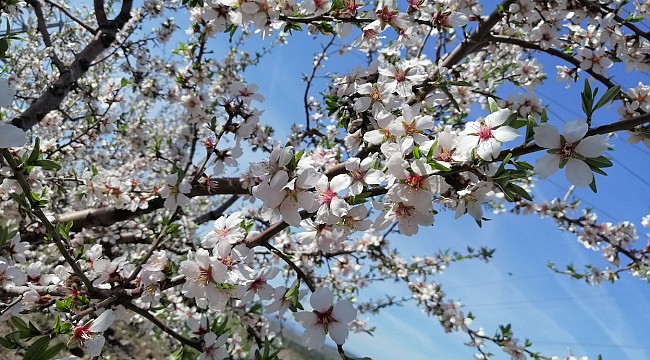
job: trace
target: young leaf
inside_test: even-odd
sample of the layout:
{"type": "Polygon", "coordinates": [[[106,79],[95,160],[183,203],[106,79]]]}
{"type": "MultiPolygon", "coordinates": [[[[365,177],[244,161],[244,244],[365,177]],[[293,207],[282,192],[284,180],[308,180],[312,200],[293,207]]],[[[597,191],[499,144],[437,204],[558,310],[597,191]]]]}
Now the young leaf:
{"type": "Polygon", "coordinates": [[[608,103],[612,101],[620,92],[620,86],[614,86],[616,87],[609,88],[598,101],[594,107],[593,109],[594,111],[604,106],[608,103]]]}
{"type": "Polygon", "coordinates": [[[50,339],[49,336],[43,336],[36,340],[27,350],[24,355],[23,360],[40,360],[44,359],[43,356],[49,344],[50,339]]]}

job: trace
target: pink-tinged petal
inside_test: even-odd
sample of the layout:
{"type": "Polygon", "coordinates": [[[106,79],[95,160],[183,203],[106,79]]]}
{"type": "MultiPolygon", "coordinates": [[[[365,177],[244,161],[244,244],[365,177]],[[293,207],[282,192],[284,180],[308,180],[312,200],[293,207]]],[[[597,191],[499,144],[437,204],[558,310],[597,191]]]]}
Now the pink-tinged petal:
{"type": "Polygon", "coordinates": [[[508,118],[512,113],[509,109],[501,109],[489,115],[485,118],[485,122],[489,127],[493,128],[497,126],[502,125],[508,118]]]}
{"type": "Polygon", "coordinates": [[[393,213],[392,216],[388,216],[388,212],[385,211],[381,213],[377,217],[374,224],[374,229],[378,231],[384,230],[385,229],[394,222],[395,218],[393,213]]]}
{"type": "Polygon", "coordinates": [[[560,136],[559,132],[556,127],[547,123],[544,123],[535,128],[534,141],[535,139],[536,144],[544,148],[551,149],[558,149],[561,145],[560,140],[560,136]]]}
{"type": "Polygon", "coordinates": [[[23,146],[27,141],[27,139],[24,131],[15,126],[11,124],[0,124],[0,148],[4,148],[15,147],[23,146]]]}
{"type": "Polygon", "coordinates": [[[340,322],[338,323],[334,323],[329,326],[329,334],[332,340],[339,345],[344,344],[349,334],[349,329],[347,323],[340,322]]]}
{"type": "Polygon", "coordinates": [[[575,151],[579,154],[589,158],[597,157],[602,155],[609,147],[606,137],[601,135],[594,136],[590,136],[584,139],[576,146],[575,151]]]}
{"type": "Polygon", "coordinates": [[[322,313],[328,311],[331,306],[332,306],[333,302],[333,297],[332,292],[329,288],[325,287],[321,287],[316,290],[311,296],[310,303],[313,309],[317,311],[322,313]]]}
{"type": "Polygon", "coordinates": [[[492,130],[492,136],[501,143],[511,141],[518,137],[519,137],[519,135],[515,129],[511,127],[507,126],[505,126],[495,129],[492,130]]]}
{"type": "Polygon", "coordinates": [[[338,321],[346,324],[350,322],[356,318],[357,314],[357,309],[355,309],[350,301],[346,300],[340,300],[334,307],[332,312],[332,316],[338,321]]]}
{"type": "Polygon", "coordinates": [[[546,178],[554,174],[559,168],[561,157],[555,154],[547,154],[540,158],[537,162],[534,167],[534,171],[538,174],[541,179],[546,178]]]}
{"type": "Polygon", "coordinates": [[[350,176],[345,174],[339,174],[332,179],[330,183],[330,189],[335,192],[337,193],[347,188],[351,184],[352,180],[350,176]]]}
{"type": "Polygon", "coordinates": [[[105,311],[95,319],[90,327],[90,331],[98,333],[103,332],[111,326],[115,320],[115,316],[112,309],[111,311],[110,309],[105,311]]]}
{"type": "Polygon", "coordinates": [[[306,329],[303,335],[305,345],[306,345],[309,350],[314,350],[322,348],[324,344],[326,335],[325,330],[321,325],[316,327],[311,327],[306,329]]]}
{"type": "Polygon", "coordinates": [[[580,140],[584,137],[588,130],[588,126],[585,120],[578,119],[565,123],[563,127],[563,133],[565,140],[569,143],[574,143],[580,140]]]}
{"type": "Polygon", "coordinates": [[[419,230],[418,228],[418,224],[416,223],[409,217],[410,218],[398,218],[398,226],[400,233],[406,236],[409,236],[417,234],[419,230]]]}
{"type": "Polygon", "coordinates": [[[566,178],[573,184],[579,187],[586,187],[591,183],[593,179],[593,175],[588,165],[584,162],[580,160],[574,159],[569,159],[566,166],[566,178]]]}
{"type": "Polygon", "coordinates": [[[85,340],[85,344],[91,357],[95,357],[99,356],[105,343],[105,339],[102,335],[98,335],[86,341],[85,340]]]}

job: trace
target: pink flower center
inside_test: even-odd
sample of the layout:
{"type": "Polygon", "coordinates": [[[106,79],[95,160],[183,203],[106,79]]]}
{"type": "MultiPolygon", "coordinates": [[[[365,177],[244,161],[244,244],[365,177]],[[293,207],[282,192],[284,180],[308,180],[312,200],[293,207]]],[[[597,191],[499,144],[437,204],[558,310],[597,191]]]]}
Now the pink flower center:
{"type": "Polygon", "coordinates": [[[355,169],[350,172],[350,175],[354,181],[362,181],[364,177],[364,173],[359,169],[355,169]]]}
{"type": "Polygon", "coordinates": [[[90,329],[92,322],[90,322],[82,326],[79,326],[74,329],[74,336],[78,341],[82,342],[86,340],[91,338],[92,333],[90,329]]]}
{"type": "Polygon", "coordinates": [[[422,176],[417,175],[413,174],[410,174],[405,181],[407,185],[415,190],[417,190],[423,186],[425,178],[422,176]]]}
{"type": "Polygon", "coordinates": [[[338,322],[335,318],[332,317],[333,306],[331,306],[327,311],[322,313],[315,310],[313,310],[314,314],[316,314],[317,318],[316,326],[322,326],[326,331],[327,332],[329,325],[333,323],[338,322]]]}
{"type": "Polygon", "coordinates": [[[211,268],[200,268],[199,274],[196,278],[196,280],[204,284],[204,285],[208,285],[211,281],[213,281],[212,275],[211,268]]]}
{"type": "Polygon", "coordinates": [[[256,291],[266,285],[266,280],[262,278],[257,278],[250,284],[249,288],[256,291]]]}
{"type": "Polygon", "coordinates": [[[493,136],[492,132],[492,128],[486,125],[481,125],[477,134],[479,138],[480,141],[486,141],[492,138],[493,136]]]}
{"type": "Polygon", "coordinates": [[[415,207],[409,206],[407,206],[400,202],[395,210],[396,217],[401,218],[405,218],[410,217],[414,208],[415,207]]]}
{"type": "Polygon", "coordinates": [[[333,199],[336,195],[335,191],[334,193],[329,187],[326,189],[320,194],[321,202],[329,205],[333,199]]]}

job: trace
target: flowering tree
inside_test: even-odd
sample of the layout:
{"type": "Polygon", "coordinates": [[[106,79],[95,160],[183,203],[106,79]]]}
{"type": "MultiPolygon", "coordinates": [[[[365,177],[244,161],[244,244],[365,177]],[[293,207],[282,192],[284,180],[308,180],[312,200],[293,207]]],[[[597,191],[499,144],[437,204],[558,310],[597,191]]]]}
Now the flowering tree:
{"type": "Polygon", "coordinates": [[[30,359],[54,359],[65,348],[99,356],[105,343],[104,332],[119,321],[147,330],[152,336],[171,337],[178,346],[173,359],[276,359],[283,343],[270,326],[270,319],[291,317],[304,328],[305,344],[311,349],[322,347],[327,336],[336,343],[342,359],[350,359],[343,346],[350,332],[369,332],[372,328],[357,316],[396,305],[395,299],[359,302],[356,295],[379,279],[396,279],[412,292],[412,300],[446,330],[464,332],[478,359],[489,359],[497,348],[514,358],[552,358],[537,353],[529,342],[519,342],[509,326],[502,326],[494,336],[487,335],[433,279],[451,263],[472,259],[489,260],[494,250],[487,248],[452,254],[442,251],[420,258],[406,259],[387,242],[393,232],[412,237],[433,224],[437,213],[446,209],[473,218],[481,227],[485,209],[540,214],[575,234],[585,246],[601,251],[609,265],[604,271],[590,265],[584,273],[570,268],[555,271],[596,284],[605,279],[615,281],[623,272],[649,281],[650,246],[634,246],[638,237],[633,223],[599,224],[594,214],[565,199],[539,204],[528,194],[533,183],[563,169],[572,185],[596,189],[596,181],[612,163],[603,153],[610,148],[606,134],[627,131],[630,142],[650,143],[650,86],[620,87],[609,75],[618,67],[640,72],[650,69],[650,34],[640,29],[648,19],[648,2],[572,0],[506,0],[494,6],[447,0],[395,2],[235,0],[171,0],[67,2],[55,0],[9,0],[0,7],[7,30],[0,41],[4,65],[0,81],[0,214],[0,320],[6,324],[0,345],[30,359]],[[303,30],[317,35],[325,44],[306,80],[304,124],[295,125],[289,139],[273,139],[273,129],[264,124],[262,89],[244,79],[246,68],[262,65],[265,56],[303,30]],[[536,57],[542,53],[556,62],[558,79],[578,88],[584,118],[557,125],[531,91],[548,77],[536,57]],[[310,98],[314,81],[335,41],[348,51],[363,55],[367,62],[346,74],[331,74],[321,99],[310,98]],[[615,121],[598,120],[599,109],[614,102],[622,118],[615,121]],[[240,48],[252,37],[261,37],[265,46],[253,56],[240,48]],[[231,48],[221,58],[213,51],[216,39],[229,38],[231,48]],[[509,84],[531,90],[525,97],[503,96],[509,84]],[[48,21],[60,16],[66,20],[58,31],[50,31],[48,21]],[[252,153],[260,160],[250,164],[237,160],[252,153]],[[476,117],[477,103],[490,114],[476,117]]]}

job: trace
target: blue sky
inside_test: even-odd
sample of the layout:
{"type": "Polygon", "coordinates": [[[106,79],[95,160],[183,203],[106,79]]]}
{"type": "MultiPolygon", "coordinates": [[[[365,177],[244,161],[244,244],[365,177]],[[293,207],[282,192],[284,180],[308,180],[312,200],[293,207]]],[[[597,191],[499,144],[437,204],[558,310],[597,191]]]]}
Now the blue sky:
{"type": "MultiPolygon", "coordinates": [[[[489,263],[470,261],[454,264],[437,278],[450,299],[460,300],[476,317],[474,327],[483,327],[488,335],[494,334],[500,324],[512,324],[514,333],[522,341],[527,337],[534,343],[533,350],[548,355],[587,355],[593,360],[601,353],[604,359],[650,359],[647,330],[650,319],[650,286],[625,274],[616,284],[593,286],[555,274],[545,266],[548,260],[560,267],[572,263],[580,270],[583,264],[605,265],[600,255],[578,244],[573,235],[559,231],[550,219],[543,220],[533,216],[495,215],[479,229],[468,215],[455,221],[451,212],[442,212],[432,227],[411,238],[394,235],[390,241],[406,255],[426,255],[445,248],[463,250],[467,245],[497,248],[494,259],[489,263]]],[[[475,352],[462,344],[469,340],[465,334],[445,334],[436,319],[426,317],[416,306],[399,308],[391,308],[376,316],[366,316],[377,329],[373,337],[364,334],[352,335],[345,346],[352,353],[377,359],[470,359],[475,352]]],[[[262,122],[274,126],[278,140],[285,139],[293,123],[304,124],[303,95],[305,85],[300,74],[310,74],[313,55],[321,48],[321,42],[304,32],[295,32],[287,45],[276,48],[246,73],[246,81],[258,84],[264,97],[262,122]]],[[[611,139],[615,166],[607,170],[609,177],[597,176],[599,193],[595,195],[588,189],[575,189],[573,198],[596,210],[601,220],[615,222],[629,219],[639,225],[641,217],[647,214],[650,204],[649,173],[650,151],[641,145],[632,146],[625,142],[627,135],[611,139]]],[[[581,117],[579,84],[568,90],[555,80],[555,65],[562,63],[543,56],[542,63],[550,78],[537,91],[544,104],[549,106],[550,121],[556,125],[581,117]]],[[[548,180],[538,183],[533,193],[538,200],[563,196],[569,186],[561,171],[548,180]]],[[[363,62],[359,54],[348,54],[342,58],[332,55],[321,75],[333,70],[343,72],[363,62]]],[[[409,295],[403,284],[383,283],[372,287],[363,295],[376,298],[385,294],[409,295]]],[[[648,75],[632,75],[616,70],[614,81],[629,86],[650,79],[648,75]]],[[[598,125],[618,119],[614,106],[596,113],[594,123],[598,125]]],[[[210,45],[217,53],[228,46],[225,33],[210,45]]],[[[254,35],[244,49],[253,51],[263,43],[254,35]]],[[[489,346],[496,359],[510,358],[494,346],[489,346]]],[[[321,80],[313,88],[312,95],[320,100],[321,80]]],[[[647,238],[643,228],[639,228],[640,243],[645,243],[647,238]]],[[[180,26],[185,27],[185,19],[177,19],[180,26]]],[[[511,89],[515,96],[522,91],[511,89]]],[[[256,162],[255,156],[244,156],[256,162]]],[[[475,112],[468,119],[481,115],[475,112]]]]}

